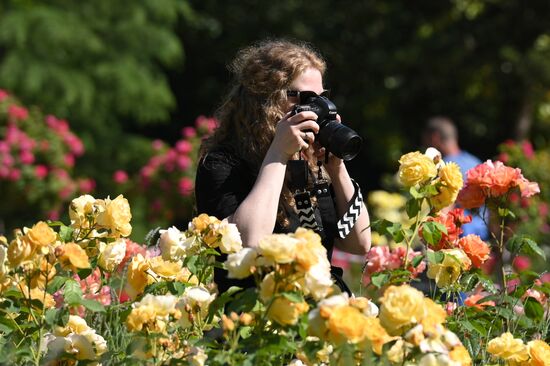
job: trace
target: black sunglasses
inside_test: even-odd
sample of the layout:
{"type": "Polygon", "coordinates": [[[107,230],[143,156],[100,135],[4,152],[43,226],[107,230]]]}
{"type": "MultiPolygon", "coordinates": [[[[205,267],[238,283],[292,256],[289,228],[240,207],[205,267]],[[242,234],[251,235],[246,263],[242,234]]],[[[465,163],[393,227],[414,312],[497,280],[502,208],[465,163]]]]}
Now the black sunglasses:
{"type": "Polygon", "coordinates": [[[330,96],[330,90],[325,90],[320,94],[318,94],[312,91],[286,90],[287,97],[298,97],[300,101],[301,104],[305,103],[309,98],[314,97],[320,97],[318,96],[329,98],[330,96]]]}

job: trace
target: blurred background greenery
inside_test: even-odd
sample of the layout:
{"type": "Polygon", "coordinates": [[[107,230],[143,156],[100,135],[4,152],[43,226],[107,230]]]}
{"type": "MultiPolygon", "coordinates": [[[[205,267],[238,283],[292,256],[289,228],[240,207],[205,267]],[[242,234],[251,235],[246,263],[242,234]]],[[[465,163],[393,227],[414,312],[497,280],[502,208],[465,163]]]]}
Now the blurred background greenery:
{"type": "MultiPolygon", "coordinates": [[[[193,213],[192,184],[197,149],[201,137],[209,132],[213,122],[199,116],[212,116],[231,79],[225,66],[240,48],[265,37],[284,37],[312,42],[329,62],[326,83],[344,121],[366,138],[362,153],[348,166],[365,191],[386,187],[384,177],[397,171],[397,160],[404,152],[419,149],[421,130],[427,118],[436,114],[448,115],[458,124],[461,146],[482,159],[493,158],[500,152],[497,146],[505,140],[530,140],[537,152],[548,151],[550,143],[550,4],[549,0],[441,0],[305,1],[125,0],[65,1],[1,0],[0,5],[0,88],[11,95],[0,106],[0,138],[5,139],[8,125],[15,123],[9,108],[13,103],[35,111],[28,120],[40,125],[49,114],[68,121],[72,132],[83,141],[85,151],[68,170],[71,176],[93,178],[94,186],[72,193],[87,191],[96,196],[126,194],[133,209],[134,240],[142,242],[144,234],[155,225],[184,225],[193,213]]],[[[33,202],[3,200],[1,232],[48,215],[48,209],[33,202]],[[16,207],[35,215],[17,215],[16,207]]],[[[3,197],[15,187],[24,194],[36,190],[36,180],[0,179],[3,197]]],[[[550,180],[547,174],[534,177],[525,177],[550,180]]],[[[58,197],[59,204],[71,197],[58,197]]],[[[18,124],[25,131],[25,120],[18,124]]],[[[46,138],[38,132],[37,140],[46,138]]],[[[536,172],[535,163],[528,168],[536,172]]]]}

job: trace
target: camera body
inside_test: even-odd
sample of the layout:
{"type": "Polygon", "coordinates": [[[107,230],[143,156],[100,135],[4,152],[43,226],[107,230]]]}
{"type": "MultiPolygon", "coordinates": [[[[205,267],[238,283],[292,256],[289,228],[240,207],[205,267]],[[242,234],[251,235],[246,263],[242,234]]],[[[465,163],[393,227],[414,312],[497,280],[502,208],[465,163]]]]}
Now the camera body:
{"type": "Polygon", "coordinates": [[[317,95],[313,96],[308,96],[293,108],[293,114],[299,113],[305,111],[312,111],[318,115],[317,122],[320,128],[315,140],[317,141],[330,152],[336,156],[346,161],[353,159],[360,151],[363,140],[354,130],[338,122],[337,117],[337,109],[333,102],[326,97],[317,95]]]}

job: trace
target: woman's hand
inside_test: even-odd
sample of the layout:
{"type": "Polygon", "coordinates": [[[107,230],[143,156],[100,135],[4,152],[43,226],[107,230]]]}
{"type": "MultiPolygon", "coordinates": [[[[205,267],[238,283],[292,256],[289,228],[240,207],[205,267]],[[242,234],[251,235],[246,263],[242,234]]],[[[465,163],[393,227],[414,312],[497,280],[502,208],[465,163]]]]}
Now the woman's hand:
{"type": "MultiPolygon", "coordinates": [[[[328,162],[325,161],[326,148],[321,146],[317,141],[313,146],[313,155],[317,160],[321,160],[328,174],[332,177],[338,174],[338,172],[341,168],[345,166],[343,160],[337,157],[331,153],[329,153],[328,158],[328,162]]],[[[341,118],[338,114],[335,119],[341,124],[341,118]]]]}
{"type": "Polygon", "coordinates": [[[290,111],[278,123],[276,129],[274,138],[270,148],[275,150],[280,155],[282,159],[289,160],[297,151],[306,150],[315,140],[315,136],[319,131],[319,127],[316,121],[318,116],[313,112],[309,111],[305,111],[292,115],[290,111]]]}

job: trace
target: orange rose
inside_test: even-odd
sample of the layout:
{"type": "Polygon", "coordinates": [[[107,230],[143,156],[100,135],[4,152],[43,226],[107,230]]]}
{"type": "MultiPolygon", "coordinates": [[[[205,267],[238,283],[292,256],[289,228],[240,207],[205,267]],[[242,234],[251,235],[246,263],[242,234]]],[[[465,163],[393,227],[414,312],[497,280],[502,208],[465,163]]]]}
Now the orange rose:
{"type": "Polygon", "coordinates": [[[470,185],[465,186],[459,193],[457,199],[457,203],[459,203],[461,207],[468,209],[477,208],[481,207],[485,202],[485,196],[483,191],[481,187],[477,185],[470,185]]]}
{"type": "Polygon", "coordinates": [[[466,254],[476,268],[480,268],[483,263],[489,258],[490,250],[489,246],[477,235],[471,234],[463,237],[459,240],[458,245],[466,254]]]}
{"type": "Polygon", "coordinates": [[[484,297],[485,297],[485,295],[479,294],[474,294],[466,299],[464,302],[465,305],[469,307],[473,307],[477,309],[482,310],[487,306],[495,306],[495,302],[493,301],[488,301],[480,303],[477,302],[484,297]]]}
{"type": "Polygon", "coordinates": [[[55,242],[57,238],[56,232],[52,229],[50,227],[47,223],[41,221],[33,225],[32,229],[26,229],[26,236],[29,242],[30,242],[36,247],[41,247],[46,246],[55,242]]]}
{"type": "Polygon", "coordinates": [[[499,196],[505,194],[510,189],[516,186],[520,174],[520,170],[505,166],[502,162],[496,161],[498,162],[494,162],[494,169],[491,174],[492,182],[490,188],[490,192],[491,196],[499,196]]]}

